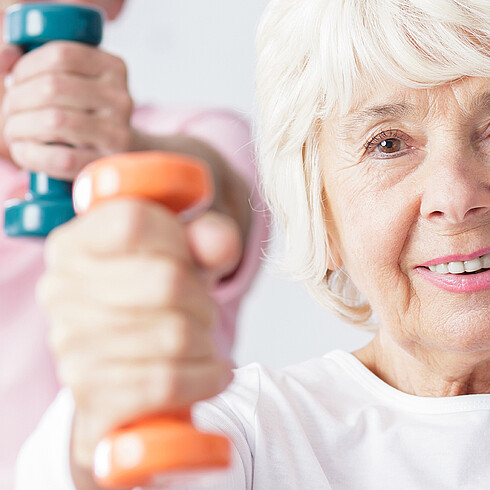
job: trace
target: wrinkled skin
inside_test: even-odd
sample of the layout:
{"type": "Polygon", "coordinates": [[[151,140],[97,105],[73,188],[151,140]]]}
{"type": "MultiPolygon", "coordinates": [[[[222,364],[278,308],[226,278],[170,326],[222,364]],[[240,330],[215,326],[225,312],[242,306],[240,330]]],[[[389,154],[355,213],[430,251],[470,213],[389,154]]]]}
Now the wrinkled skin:
{"type": "Polygon", "coordinates": [[[490,80],[485,78],[469,78],[427,90],[408,89],[398,86],[388,86],[367,96],[358,111],[373,106],[396,103],[413,105],[413,110],[397,116],[387,116],[356,125],[346,133],[346,126],[353,113],[343,119],[329,122],[323,133],[324,180],[330,218],[336,225],[329,230],[335,252],[331,267],[336,268],[342,263],[357,286],[368,299],[379,317],[381,326],[375,340],[356,354],[369,368],[390,384],[408,393],[434,396],[490,392],[490,290],[467,293],[449,292],[434,285],[420,275],[416,267],[430,260],[457,254],[469,254],[490,247],[490,97],[485,105],[472,103],[478,95],[490,91],[490,80]],[[367,141],[376,136],[373,144],[365,148],[367,141]]]}

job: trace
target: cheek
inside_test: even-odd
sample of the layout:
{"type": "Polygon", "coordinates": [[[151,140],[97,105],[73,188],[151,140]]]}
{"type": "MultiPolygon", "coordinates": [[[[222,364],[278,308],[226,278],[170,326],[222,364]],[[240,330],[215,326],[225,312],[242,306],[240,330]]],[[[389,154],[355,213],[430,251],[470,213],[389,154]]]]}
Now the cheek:
{"type": "Polygon", "coordinates": [[[416,219],[415,205],[411,200],[411,196],[398,187],[382,190],[368,186],[339,186],[340,195],[348,196],[345,207],[338,209],[343,248],[343,260],[347,270],[362,293],[366,296],[373,306],[395,288],[402,294],[407,295],[406,275],[403,270],[403,257],[406,251],[411,229],[416,219]]]}

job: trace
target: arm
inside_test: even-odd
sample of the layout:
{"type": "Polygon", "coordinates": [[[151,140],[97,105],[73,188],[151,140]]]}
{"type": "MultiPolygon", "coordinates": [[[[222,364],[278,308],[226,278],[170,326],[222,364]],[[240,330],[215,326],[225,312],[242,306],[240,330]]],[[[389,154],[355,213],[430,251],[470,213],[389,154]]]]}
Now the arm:
{"type": "Polygon", "coordinates": [[[208,164],[213,175],[216,195],[211,209],[231,217],[239,226],[243,241],[246,242],[251,220],[251,211],[248,199],[250,190],[242,178],[219,152],[206,142],[191,135],[181,134],[165,135],[161,136],[149,134],[134,128],[132,132],[131,147],[132,151],[139,151],[156,150],[183,153],[202,159],[208,164]]]}
{"type": "MultiPolygon", "coordinates": [[[[243,251],[237,268],[218,282],[211,292],[219,307],[219,317],[216,331],[217,347],[224,356],[229,356],[234,343],[237,324],[237,317],[243,298],[253,283],[261,264],[263,249],[266,245],[269,233],[269,214],[257,188],[258,175],[254,163],[253,139],[248,121],[241,114],[231,110],[202,108],[169,108],[161,109],[147,106],[137,108],[132,117],[132,126],[147,134],[157,136],[182,137],[191,137],[211,147],[226,163],[226,167],[241,179],[246,184],[246,194],[242,199],[250,218],[247,236],[242,238],[243,251]]],[[[233,191],[233,186],[225,184],[224,188],[233,191]]]]}

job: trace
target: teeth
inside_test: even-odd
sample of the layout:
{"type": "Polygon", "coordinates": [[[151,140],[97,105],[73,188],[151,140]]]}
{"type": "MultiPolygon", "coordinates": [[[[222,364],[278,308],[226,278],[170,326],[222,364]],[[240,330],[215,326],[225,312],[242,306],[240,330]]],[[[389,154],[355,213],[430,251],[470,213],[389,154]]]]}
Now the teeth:
{"type": "Polygon", "coordinates": [[[429,267],[431,271],[440,273],[445,274],[449,273],[449,272],[447,264],[437,264],[439,265],[429,267]]]}
{"type": "Polygon", "coordinates": [[[465,272],[465,266],[463,262],[449,262],[447,265],[450,274],[460,274],[465,272]]]}
{"type": "Polygon", "coordinates": [[[485,268],[490,268],[490,254],[487,254],[478,258],[467,261],[458,261],[440,264],[433,266],[429,266],[429,269],[433,272],[444,274],[460,274],[466,272],[474,272],[485,268]]]}
{"type": "Polygon", "coordinates": [[[483,268],[483,261],[479,258],[477,258],[472,260],[464,262],[464,268],[466,272],[473,272],[483,268]]]}

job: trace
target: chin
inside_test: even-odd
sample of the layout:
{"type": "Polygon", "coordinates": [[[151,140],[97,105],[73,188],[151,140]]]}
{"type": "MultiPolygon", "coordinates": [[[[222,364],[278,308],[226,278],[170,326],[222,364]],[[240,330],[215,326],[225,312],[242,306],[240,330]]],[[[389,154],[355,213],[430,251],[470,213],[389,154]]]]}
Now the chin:
{"type": "Polygon", "coordinates": [[[433,335],[435,344],[441,346],[442,349],[462,353],[467,352],[490,351],[490,325],[488,308],[483,308],[474,310],[466,309],[446,317],[444,321],[437,322],[437,326],[433,335]]]}

